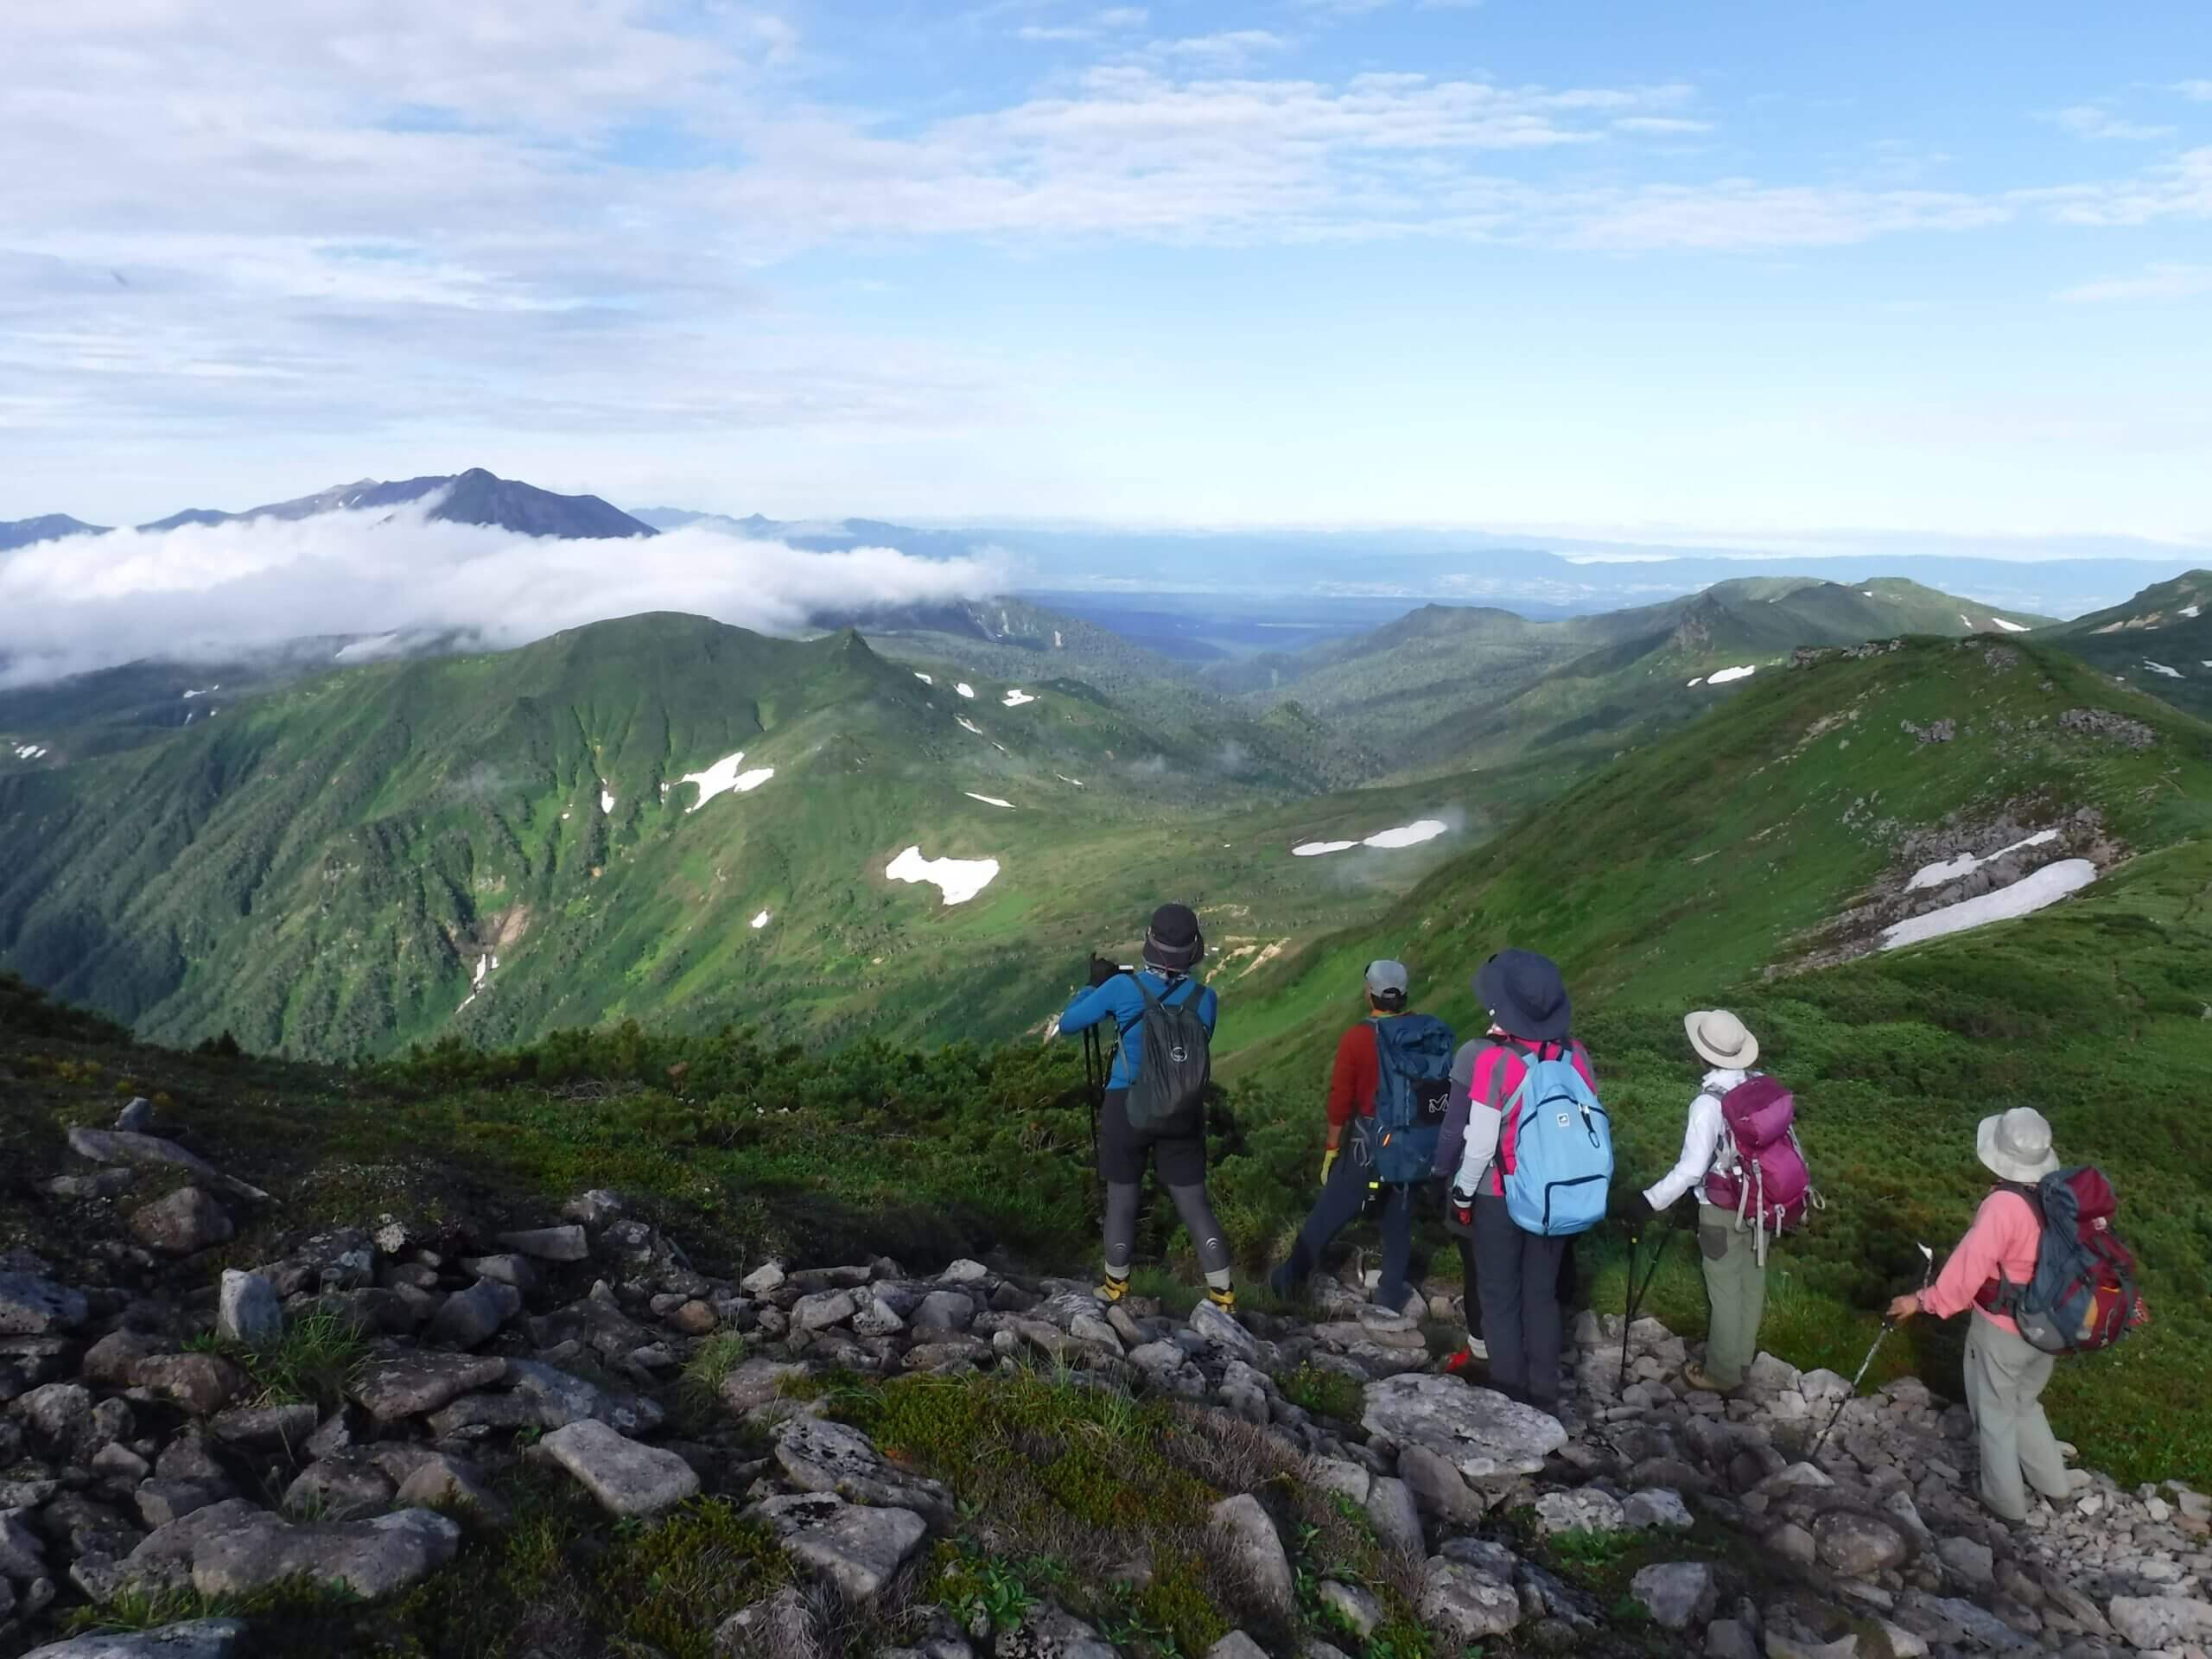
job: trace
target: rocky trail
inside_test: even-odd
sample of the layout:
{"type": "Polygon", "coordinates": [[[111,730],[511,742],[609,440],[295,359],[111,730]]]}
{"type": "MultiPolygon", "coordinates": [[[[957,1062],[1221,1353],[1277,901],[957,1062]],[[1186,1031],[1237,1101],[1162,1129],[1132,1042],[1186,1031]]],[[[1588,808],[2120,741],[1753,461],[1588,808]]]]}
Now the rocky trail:
{"type": "MultiPolygon", "coordinates": [[[[505,1492],[518,1474],[570,1486],[624,1536],[648,1535],[704,1498],[724,1500],[781,1554],[783,1582],[679,1637],[683,1651],[785,1656],[852,1651],[894,1659],[1079,1659],[1174,1651],[1160,1635],[1077,1617],[1074,1592],[956,1608],[927,1601],[928,1567],[959,1535],[991,1535],[996,1522],[912,1456],[839,1419],[839,1394],[917,1375],[982,1381],[1033,1368],[1066,1386],[1160,1403],[1183,1435],[1242,1451],[1216,1459],[1202,1549],[1239,1627],[1211,1643],[1209,1659],[1395,1657],[1408,1615],[1433,1653],[1707,1654],[1713,1659],[1933,1659],[2004,1653],[2204,1655],[2212,1643],[2212,1512],[2199,1494],[2078,1475],[2078,1497],[2017,1530],[1990,1521],[1974,1500],[1971,1426],[1911,1379],[1850,1403],[1815,1462],[1805,1452],[1850,1384],[1763,1355],[1739,1398],[1681,1391],[1686,1344],[1654,1322],[1579,1318],[1557,1419],[1434,1371],[1425,1320],[1456,1318],[1450,1296],[1394,1313],[1324,1277],[1310,1319],[1095,1304],[1087,1287],[966,1259],[923,1276],[887,1260],[817,1267],[769,1261],[733,1281],[695,1271],[681,1245],[608,1192],[585,1192],[537,1227],[485,1232],[450,1221],[431,1234],[387,1215],[301,1237],[247,1268],[217,1255],[270,1198],[163,1137],[137,1101],[115,1131],[73,1133],[73,1167],[36,1176],[56,1218],[52,1254],[0,1257],[0,1654],[197,1659],[257,1653],[269,1599],[342,1587],[343,1651],[365,1651],[361,1609],[403,1605],[514,1522],[505,1492]],[[1321,1560],[1284,1498],[1294,1489],[1356,1520],[1382,1569],[1321,1560]],[[1564,1570],[1567,1560],[1617,1567],[1620,1582],[1564,1570]]],[[[551,1625],[492,1650],[543,1656],[669,1651],[551,1625]]]]}

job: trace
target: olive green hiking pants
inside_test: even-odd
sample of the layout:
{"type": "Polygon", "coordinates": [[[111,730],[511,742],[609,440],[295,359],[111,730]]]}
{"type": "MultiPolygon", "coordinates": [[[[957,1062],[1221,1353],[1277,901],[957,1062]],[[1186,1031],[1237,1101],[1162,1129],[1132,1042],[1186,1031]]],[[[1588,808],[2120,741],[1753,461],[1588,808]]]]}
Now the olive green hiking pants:
{"type": "Polygon", "coordinates": [[[1764,1268],[1758,1260],[1755,1238],[1750,1231],[1739,1230],[1734,1212],[1700,1204],[1699,1236],[1703,1272],[1711,1307],[1705,1370],[1723,1389],[1740,1387],[1758,1351],[1758,1338],[1765,1302],[1764,1268]]]}
{"type": "Polygon", "coordinates": [[[1980,1462],[1980,1487],[1985,1506],[2006,1521],[2023,1522],[2030,1512],[2026,1484],[2054,1501],[2065,1499],[2070,1490],[2063,1459],[2039,1399],[2055,1369],[2053,1357],[1976,1312],[1969,1314],[1971,1328],[1965,1348],[1964,1376],[1967,1402],[1976,1428],[1980,1462]]]}

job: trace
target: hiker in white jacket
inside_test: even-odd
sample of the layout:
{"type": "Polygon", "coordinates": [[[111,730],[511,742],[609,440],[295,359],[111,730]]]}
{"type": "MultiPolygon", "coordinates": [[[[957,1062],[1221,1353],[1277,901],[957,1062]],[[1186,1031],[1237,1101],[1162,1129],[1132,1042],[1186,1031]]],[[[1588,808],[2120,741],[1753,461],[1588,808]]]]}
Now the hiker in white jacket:
{"type": "Polygon", "coordinates": [[[1713,1203],[1707,1185],[1713,1177],[1732,1175],[1737,1160],[1723,1116],[1722,1098],[1747,1078],[1758,1053],[1758,1043],[1732,1013],[1717,1010],[1693,1012],[1684,1021],[1692,1047],[1710,1066],[1691,1105],[1681,1157],[1669,1174],[1641,1195],[1653,1216],[1668,1210],[1694,1187],[1699,1197],[1699,1241],[1711,1310],[1707,1353],[1702,1364],[1694,1359],[1685,1367],[1684,1380],[1690,1389],[1726,1393],[1742,1386],[1747,1368],[1756,1356],[1764,1302],[1764,1266],[1752,1233],[1740,1227],[1732,1195],[1726,1208],[1713,1203]]]}

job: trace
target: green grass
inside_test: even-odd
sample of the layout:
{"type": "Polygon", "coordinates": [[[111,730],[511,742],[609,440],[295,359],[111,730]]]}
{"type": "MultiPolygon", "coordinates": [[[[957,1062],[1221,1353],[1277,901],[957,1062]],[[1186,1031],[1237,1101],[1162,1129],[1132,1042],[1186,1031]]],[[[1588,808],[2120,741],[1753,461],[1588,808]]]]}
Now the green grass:
{"type": "Polygon", "coordinates": [[[259,1349],[225,1346],[222,1351],[245,1368],[254,1388],[257,1405],[309,1404],[327,1412],[340,1404],[368,1357],[368,1344],[357,1323],[334,1312],[315,1308],[288,1318],[280,1337],[273,1344],[259,1349]]]}
{"type": "Polygon", "coordinates": [[[1285,1398],[1313,1414],[1342,1422],[1356,1423],[1361,1416],[1363,1391],[1361,1383],[1338,1373],[1304,1364],[1278,1381],[1285,1398]]]}

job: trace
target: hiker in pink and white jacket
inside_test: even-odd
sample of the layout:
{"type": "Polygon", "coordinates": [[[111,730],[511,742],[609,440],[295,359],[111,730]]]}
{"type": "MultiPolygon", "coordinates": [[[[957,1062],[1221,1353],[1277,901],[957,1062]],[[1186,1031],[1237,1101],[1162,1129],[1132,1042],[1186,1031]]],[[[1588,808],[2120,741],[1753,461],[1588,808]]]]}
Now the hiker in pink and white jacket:
{"type": "Polygon", "coordinates": [[[2039,1216],[2022,1191],[2061,1167],[2047,1119],[2024,1106],[1981,1121],[1977,1134],[1977,1156],[2000,1181],[1981,1202],[1974,1224],[1927,1291],[1898,1296],[1889,1308],[1889,1318],[1901,1323],[1923,1313],[1945,1319],[1973,1308],[1974,1313],[1965,1350],[1964,1380],[1980,1453],[1980,1489],[1986,1507],[2015,1524],[2026,1521],[2030,1511],[2027,1485],[2055,1503],[2065,1503],[2088,1477],[2068,1471],[2040,1398],[2054,1371],[2054,1357],[2027,1343],[2015,1320],[1985,1305],[1994,1283],[2026,1284],[2034,1277],[2043,1230],[2039,1216]]]}
{"type": "Polygon", "coordinates": [[[1710,1066],[1691,1104],[1680,1160],[1667,1176],[1639,1195],[1648,1215],[1664,1212],[1695,1187],[1699,1201],[1699,1240],[1710,1306],[1709,1334],[1704,1362],[1689,1361],[1683,1379],[1690,1389],[1726,1394],[1743,1386],[1747,1368],[1757,1355],[1765,1298],[1764,1254],[1752,1233],[1738,1225],[1736,1190],[1722,1185],[1737,1167],[1737,1156],[1724,1119],[1722,1099],[1750,1077],[1759,1052],[1758,1043],[1734,1014],[1724,1010],[1692,1012],[1684,1021],[1692,1050],[1710,1066]]]}

